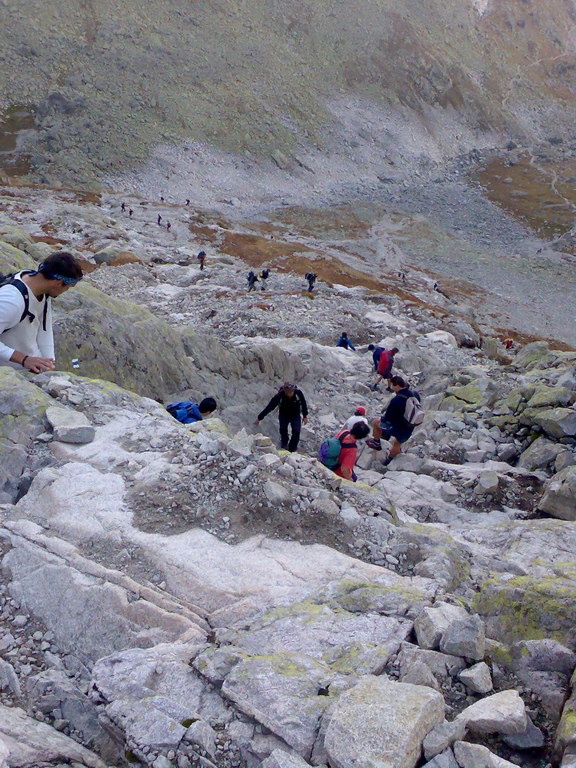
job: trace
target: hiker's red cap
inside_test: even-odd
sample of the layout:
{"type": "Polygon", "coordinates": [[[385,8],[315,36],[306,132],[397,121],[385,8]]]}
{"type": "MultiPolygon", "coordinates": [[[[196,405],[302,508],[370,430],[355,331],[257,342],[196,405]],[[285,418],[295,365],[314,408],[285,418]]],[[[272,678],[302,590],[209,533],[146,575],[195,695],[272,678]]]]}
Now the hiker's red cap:
{"type": "Polygon", "coordinates": [[[360,415],[364,416],[366,413],[366,409],[363,407],[361,406],[356,408],[355,415],[360,415]]]}

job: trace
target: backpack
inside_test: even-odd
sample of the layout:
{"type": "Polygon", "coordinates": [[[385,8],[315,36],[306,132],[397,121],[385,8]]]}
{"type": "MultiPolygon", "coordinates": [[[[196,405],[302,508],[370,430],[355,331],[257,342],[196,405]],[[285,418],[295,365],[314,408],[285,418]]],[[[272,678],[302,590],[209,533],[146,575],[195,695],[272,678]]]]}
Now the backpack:
{"type": "Polygon", "coordinates": [[[422,424],[424,417],[424,411],[420,402],[415,396],[412,395],[406,398],[406,403],[404,413],[404,418],[409,425],[416,426],[422,424]]]}
{"type": "MultiPolygon", "coordinates": [[[[191,401],[180,401],[169,404],[166,409],[175,419],[182,423],[189,423],[188,421],[193,415],[193,409],[197,404],[191,401]]],[[[196,421],[195,417],[191,420],[196,421]]]]}
{"type": "MultiPolygon", "coordinates": [[[[35,315],[29,311],[29,297],[28,288],[24,282],[13,273],[6,275],[0,275],[0,288],[9,285],[13,285],[22,295],[24,302],[24,309],[18,323],[14,327],[22,322],[28,317],[31,324],[35,320],[35,315]]],[[[44,296],[44,301],[42,325],[43,330],[46,331],[47,314],[48,304],[48,297],[44,296]]],[[[23,270],[20,275],[35,274],[34,270],[23,270]]],[[[11,330],[7,328],[3,330],[11,330]]]]}
{"type": "Polygon", "coordinates": [[[337,470],[340,465],[340,455],[342,448],[353,447],[356,443],[344,443],[345,438],[351,434],[348,430],[339,437],[332,437],[323,441],[319,450],[319,459],[323,465],[333,470],[337,470]]]}

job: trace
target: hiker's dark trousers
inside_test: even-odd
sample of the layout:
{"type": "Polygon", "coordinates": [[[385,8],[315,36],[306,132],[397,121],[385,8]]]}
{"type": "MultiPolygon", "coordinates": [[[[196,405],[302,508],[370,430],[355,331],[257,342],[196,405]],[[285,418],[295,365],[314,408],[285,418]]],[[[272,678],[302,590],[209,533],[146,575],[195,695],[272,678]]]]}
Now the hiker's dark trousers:
{"type": "Polygon", "coordinates": [[[299,443],[301,428],[301,417],[299,416],[291,419],[287,418],[279,417],[279,425],[282,449],[287,449],[291,452],[296,452],[299,443]],[[291,431],[291,437],[289,437],[288,429],[290,425],[291,431]]]}

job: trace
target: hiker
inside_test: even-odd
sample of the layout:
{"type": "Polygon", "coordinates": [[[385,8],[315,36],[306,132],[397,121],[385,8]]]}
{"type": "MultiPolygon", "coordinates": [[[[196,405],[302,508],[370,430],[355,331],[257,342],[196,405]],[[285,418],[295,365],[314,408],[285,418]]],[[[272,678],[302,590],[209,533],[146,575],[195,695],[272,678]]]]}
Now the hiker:
{"type": "Polygon", "coordinates": [[[363,423],[368,424],[368,421],[365,417],[366,413],[366,409],[362,406],[358,406],[355,410],[354,414],[346,420],[342,428],[344,430],[350,430],[355,423],[363,423]]]}
{"type": "Polygon", "coordinates": [[[199,264],[200,271],[203,271],[205,263],[206,255],[205,251],[201,250],[197,255],[197,260],[199,264]]]}
{"type": "Polygon", "coordinates": [[[305,273],[305,278],[308,282],[308,291],[311,292],[313,291],[315,282],[316,282],[317,277],[316,273],[305,273]]]}
{"type": "Polygon", "coordinates": [[[358,452],[357,442],[367,437],[370,431],[368,424],[363,422],[357,422],[348,430],[343,428],[332,438],[323,442],[320,449],[320,459],[323,464],[334,471],[336,475],[353,482],[358,481],[354,469],[358,452]]]}
{"type": "Polygon", "coordinates": [[[169,404],[166,409],[172,416],[180,422],[185,424],[197,422],[209,417],[217,408],[216,400],[212,397],[205,397],[199,404],[192,401],[182,401],[169,404]]]}
{"type": "Polygon", "coordinates": [[[342,332],[341,335],[336,344],[336,347],[340,347],[354,351],[356,351],[354,346],[348,337],[347,332],[342,332]]]}
{"type": "Polygon", "coordinates": [[[165,199],[163,196],[160,196],[160,201],[163,203],[165,199]]]}
{"type": "Polygon", "coordinates": [[[261,290],[264,291],[266,287],[266,282],[268,278],[270,273],[269,269],[266,268],[261,271],[259,276],[262,282],[261,290]]]}
{"type": "MultiPolygon", "coordinates": [[[[379,355],[377,371],[378,375],[384,379],[389,380],[392,374],[392,370],[394,363],[394,357],[399,352],[398,348],[394,347],[392,349],[388,350],[383,349],[379,355]]],[[[390,384],[388,384],[388,388],[390,388],[390,384]]]]}
{"type": "Polygon", "coordinates": [[[308,409],[305,397],[301,390],[297,388],[295,384],[285,383],[258,416],[253,424],[258,425],[268,414],[278,407],[279,413],[279,428],[282,448],[294,453],[297,449],[300,437],[301,424],[307,424],[308,409]],[[288,427],[291,427],[291,436],[289,437],[288,427]]]}
{"type": "Polygon", "coordinates": [[[374,368],[374,372],[378,372],[378,365],[379,361],[383,348],[379,346],[375,346],[374,344],[369,344],[367,350],[372,351],[372,355],[374,368]]]}
{"type": "Polygon", "coordinates": [[[133,210],[131,207],[129,210],[129,217],[132,217],[133,215],[133,210]]]}
{"type": "Polygon", "coordinates": [[[190,205],[190,199],[186,199],[185,205],[188,206],[190,205]]]}
{"type": "Polygon", "coordinates": [[[55,252],[48,257],[34,270],[25,270],[6,277],[0,288],[0,365],[8,365],[17,369],[21,367],[35,374],[55,369],[54,342],[52,324],[51,300],[61,295],[84,277],[80,264],[72,254],[67,252],[55,252]]]}
{"type": "Polygon", "coordinates": [[[169,230],[170,232],[171,226],[171,222],[167,221],[166,227],[168,232],[169,230]]]}
{"type": "Polygon", "coordinates": [[[125,212],[126,206],[125,202],[122,202],[121,207],[121,211],[124,212],[125,212]]]}
{"type": "Polygon", "coordinates": [[[514,340],[510,338],[509,338],[504,341],[504,345],[506,350],[510,350],[514,348],[514,340]]]}
{"type": "Polygon", "coordinates": [[[159,226],[161,225],[162,217],[160,214],[158,214],[157,219],[157,223],[159,226]]]}
{"type": "Polygon", "coordinates": [[[248,287],[248,292],[255,290],[255,283],[259,281],[257,276],[256,275],[253,271],[250,271],[247,277],[248,287]]]}
{"type": "Polygon", "coordinates": [[[381,463],[386,466],[401,452],[401,447],[411,436],[415,427],[422,423],[424,416],[420,403],[420,395],[415,391],[410,390],[406,382],[402,377],[396,375],[391,377],[390,382],[395,395],[390,401],[384,414],[373,422],[373,437],[367,441],[367,445],[371,448],[378,451],[382,449],[381,438],[391,441],[391,448],[386,459],[381,463]]]}

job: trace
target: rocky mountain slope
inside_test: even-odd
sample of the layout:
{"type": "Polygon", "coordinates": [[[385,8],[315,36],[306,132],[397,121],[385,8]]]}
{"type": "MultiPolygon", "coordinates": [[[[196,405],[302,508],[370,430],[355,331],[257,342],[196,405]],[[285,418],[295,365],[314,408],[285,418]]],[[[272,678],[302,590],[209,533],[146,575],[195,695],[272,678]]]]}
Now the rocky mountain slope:
{"type": "Polygon", "coordinates": [[[24,5],[15,0],[0,3],[0,23],[5,33],[0,44],[0,98],[5,104],[26,105],[35,112],[36,128],[24,138],[39,179],[76,186],[98,183],[111,174],[149,158],[154,149],[174,145],[191,153],[191,159],[200,162],[205,151],[215,163],[223,151],[230,171],[242,158],[294,165],[295,171],[309,177],[307,155],[328,161],[337,181],[354,175],[355,165],[376,165],[383,176],[393,174],[396,166],[454,156],[473,147],[503,145],[509,138],[547,138],[552,123],[559,132],[570,132],[574,116],[575,12],[570,0],[549,0],[545,3],[484,0],[430,0],[400,4],[387,0],[360,0],[350,3],[303,0],[289,4],[259,0],[230,5],[211,1],[162,3],[125,0],[121,6],[108,0],[31,0],[24,5]]]}
{"type": "Polygon", "coordinates": [[[57,337],[59,372],[34,377],[0,368],[3,397],[0,411],[2,583],[0,746],[10,767],[137,765],[159,768],[363,768],[374,766],[449,768],[572,766],[576,736],[574,725],[576,493],[576,352],[542,341],[522,342],[507,354],[497,332],[433,288],[433,279],[415,269],[387,284],[351,254],[325,261],[278,238],[286,260],[274,266],[267,290],[246,294],[244,276],[262,250],[256,235],[194,210],[186,248],[137,209],[132,221],[112,221],[110,201],[81,206],[71,194],[43,194],[41,207],[27,207],[13,191],[11,215],[0,222],[0,270],[32,265],[63,240],[86,258],[87,279],[58,302],[57,337]],[[427,417],[402,454],[384,469],[378,453],[362,448],[356,485],[340,480],[315,459],[318,447],[361,403],[372,418],[381,413],[390,395],[371,389],[369,341],[399,346],[398,367],[422,392],[427,417]],[[256,431],[252,421],[267,399],[284,379],[296,380],[308,396],[311,412],[298,455],[276,450],[277,428],[271,416],[256,431]],[[188,428],[172,420],[161,404],[175,398],[212,394],[220,402],[216,417],[188,428]],[[202,274],[193,256],[207,232],[218,232],[202,274]],[[302,267],[319,263],[320,283],[312,296],[303,290],[302,267]],[[358,346],[356,354],[332,346],[343,327],[358,346]]]}

